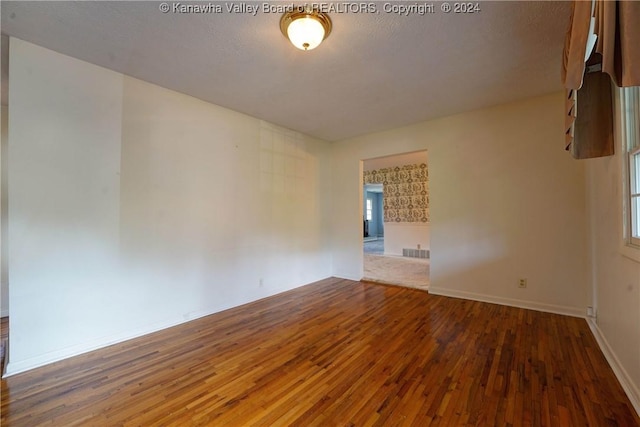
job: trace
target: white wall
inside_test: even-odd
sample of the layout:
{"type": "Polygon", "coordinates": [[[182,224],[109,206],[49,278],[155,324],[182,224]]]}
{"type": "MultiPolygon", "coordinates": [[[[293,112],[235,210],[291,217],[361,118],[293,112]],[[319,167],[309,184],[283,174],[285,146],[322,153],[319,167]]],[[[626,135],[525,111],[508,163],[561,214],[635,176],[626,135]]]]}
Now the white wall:
{"type": "Polygon", "coordinates": [[[0,69],[2,77],[1,88],[2,86],[2,92],[0,104],[0,317],[9,316],[8,266],[8,95],[7,97],[8,89],[9,37],[2,34],[0,38],[0,69]]]}
{"type": "Polygon", "coordinates": [[[563,151],[563,95],[559,93],[330,144],[13,39],[11,47],[9,174],[10,303],[12,322],[9,373],[13,373],[324,278],[332,274],[355,279],[362,277],[362,159],[429,149],[431,201],[431,291],[581,315],[591,301],[587,296],[584,163],[573,161],[563,151]],[[528,289],[517,289],[517,278],[527,277],[528,289]]]}
{"type": "Polygon", "coordinates": [[[9,300],[8,277],[8,176],[8,106],[0,105],[0,219],[0,317],[5,317],[9,315],[9,300]]]}
{"type": "Polygon", "coordinates": [[[402,256],[404,249],[418,249],[418,245],[423,249],[430,250],[429,228],[429,224],[413,223],[400,223],[388,222],[384,224],[385,228],[384,255],[402,256]]]}
{"type": "Polygon", "coordinates": [[[11,309],[10,374],[237,305],[330,276],[331,259],[326,232],[329,209],[329,144],[287,130],[12,38],[11,45],[9,172],[10,305],[11,309]]]}
{"type": "Polygon", "coordinates": [[[360,229],[360,199],[362,160],[399,153],[425,150],[429,152],[430,202],[431,292],[492,301],[584,316],[588,298],[585,185],[584,164],[572,160],[563,150],[563,94],[557,93],[524,101],[449,117],[335,143],[332,147],[333,193],[333,223],[334,275],[358,280],[363,275],[360,229]],[[521,277],[528,279],[528,287],[520,290],[516,284],[521,277]]]}
{"type": "Polygon", "coordinates": [[[637,410],[640,411],[640,250],[625,247],[623,243],[622,210],[622,164],[626,157],[622,155],[622,149],[616,146],[615,155],[587,161],[587,172],[589,197],[592,253],[592,270],[594,281],[595,303],[597,318],[597,335],[605,340],[604,349],[613,367],[637,410]]]}

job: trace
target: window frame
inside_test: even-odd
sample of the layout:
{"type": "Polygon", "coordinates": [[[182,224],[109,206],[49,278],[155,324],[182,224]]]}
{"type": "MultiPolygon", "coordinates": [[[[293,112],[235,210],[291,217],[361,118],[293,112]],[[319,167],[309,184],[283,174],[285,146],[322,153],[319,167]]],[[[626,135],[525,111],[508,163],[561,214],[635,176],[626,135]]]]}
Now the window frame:
{"type": "Polygon", "coordinates": [[[640,199],[640,187],[636,188],[637,179],[640,174],[640,169],[637,160],[640,155],[640,146],[637,146],[628,152],[628,174],[629,180],[628,201],[629,205],[628,214],[628,243],[630,246],[640,248],[640,214],[633,207],[638,205],[634,199],[640,199]]]}
{"type": "MultiPolygon", "coordinates": [[[[640,88],[634,88],[634,93],[628,88],[617,88],[616,93],[617,100],[616,104],[617,127],[616,131],[620,139],[619,147],[622,151],[622,185],[623,193],[622,202],[623,224],[622,231],[623,235],[621,253],[625,256],[640,263],[640,237],[633,236],[633,216],[634,210],[632,206],[633,198],[632,191],[633,185],[632,181],[639,172],[633,162],[634,156],[640,153],[640,116],[640,88]],[[628,118],[630,110],[635,112],[635,120],[629,120],[628,118]]],[[[640,234],[640,224],[637,224],[638,228],[638,234],[640,234]]]]}

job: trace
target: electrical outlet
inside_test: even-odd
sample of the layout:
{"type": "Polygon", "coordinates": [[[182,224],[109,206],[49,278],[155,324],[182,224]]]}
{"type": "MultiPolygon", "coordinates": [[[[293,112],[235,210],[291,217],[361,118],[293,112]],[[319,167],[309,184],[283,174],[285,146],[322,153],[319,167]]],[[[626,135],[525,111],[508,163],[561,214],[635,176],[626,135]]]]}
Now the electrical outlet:
{"type": "Polygon", "coordinates": [[[527,286],[527,279],[525,278],[521,278],[519,281],[519,288],[526,288],[527,286]]]}
{"type": "Polygon", "coordinates": [[[259,281],[259,287],[263,287],[264,286],[264,282],[263,278],[260,278],[259,281]]]}

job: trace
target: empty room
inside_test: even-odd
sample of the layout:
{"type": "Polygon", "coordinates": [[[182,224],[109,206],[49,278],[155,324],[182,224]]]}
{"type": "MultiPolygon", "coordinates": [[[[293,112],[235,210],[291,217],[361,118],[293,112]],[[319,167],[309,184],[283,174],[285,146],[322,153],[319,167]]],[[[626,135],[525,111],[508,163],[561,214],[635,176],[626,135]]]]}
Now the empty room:
{"type": "Polygon", "coordinates": [[[640,1],[329,2],[0,1],[2,87],[0,171],[1,387],[0,422],[3,426],[443,426],[640,426],[640,50],[640,1]]]}

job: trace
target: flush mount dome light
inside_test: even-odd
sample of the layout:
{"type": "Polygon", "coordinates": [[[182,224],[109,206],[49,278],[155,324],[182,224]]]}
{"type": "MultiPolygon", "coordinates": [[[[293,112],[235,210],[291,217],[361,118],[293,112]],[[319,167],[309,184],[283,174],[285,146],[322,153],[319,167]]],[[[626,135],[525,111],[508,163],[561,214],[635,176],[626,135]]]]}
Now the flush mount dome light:
{"type": "Polygon", "coordinates": [[[319,11],[310,8],[306,9],[303,9],[285,13],[280,20],[280,27],[282,32],[291,42],[295,47],[301,50],[311,50],[318,46],[330,33],[332,28],[332,24],[328,15],[319,11]]]}

